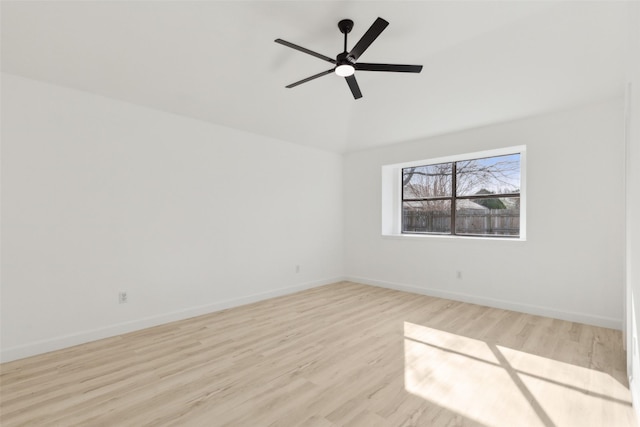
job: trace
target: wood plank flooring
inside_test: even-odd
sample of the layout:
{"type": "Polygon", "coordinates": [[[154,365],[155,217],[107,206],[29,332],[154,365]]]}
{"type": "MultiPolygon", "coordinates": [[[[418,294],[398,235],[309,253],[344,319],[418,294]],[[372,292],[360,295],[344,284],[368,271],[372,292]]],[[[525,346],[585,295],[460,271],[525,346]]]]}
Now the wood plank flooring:
{"type": "Polygon", "coordinates": [[[343,282],[0,365],[0,424],[4,426],[369,426],[612,426],[636,426],[625,371],[625,357],[619,331],[346,282],[343,282]]]}

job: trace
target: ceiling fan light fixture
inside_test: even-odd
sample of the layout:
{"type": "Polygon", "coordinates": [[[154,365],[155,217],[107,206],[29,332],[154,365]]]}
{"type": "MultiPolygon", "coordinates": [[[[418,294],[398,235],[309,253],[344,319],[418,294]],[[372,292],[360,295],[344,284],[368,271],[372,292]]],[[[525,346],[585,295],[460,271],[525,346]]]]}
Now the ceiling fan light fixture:
{"type": "Polygon", "coordinates": [[[353,75],[355,71],[355,69],[352,65],[346,64],[341,64],[343,65],[338,65],[335,69],[335,74],[341,77],[347,77],[353,75]]]}

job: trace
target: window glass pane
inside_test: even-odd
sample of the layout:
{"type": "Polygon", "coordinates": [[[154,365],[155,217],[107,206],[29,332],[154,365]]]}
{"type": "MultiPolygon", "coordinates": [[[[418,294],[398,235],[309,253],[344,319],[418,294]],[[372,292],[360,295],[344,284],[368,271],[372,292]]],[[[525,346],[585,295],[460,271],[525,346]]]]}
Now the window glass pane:
{"type": "Polygon", "coordinates": [[[452,163],[439,164],[407,168],[403,169],[403,199],[409,199],[452,196],[452,163]]]}
{"type": "Polygon", "coordinates": [[[466,235],[467,234],[493,236],[519,236],[520,222],[520,197],[507,198],[503,197],[501,198],[465,199],[456,199],[456,234],[466,235]]]}
{"type": "Polygon", "coordinates": [[[438,200],[436,201],[421,201],[403,202],[402,223],[402,232],[429,233],[451,233],[451,200],[438,200]]]}
{"type": "Polygon", "coordinates": [[[457,196],[465,196],[483,194],[495,194],[516,193],[520,193],[520,153],[510,155],[470,160],[460,161],[456,162],[457,174],[457,196]]]}

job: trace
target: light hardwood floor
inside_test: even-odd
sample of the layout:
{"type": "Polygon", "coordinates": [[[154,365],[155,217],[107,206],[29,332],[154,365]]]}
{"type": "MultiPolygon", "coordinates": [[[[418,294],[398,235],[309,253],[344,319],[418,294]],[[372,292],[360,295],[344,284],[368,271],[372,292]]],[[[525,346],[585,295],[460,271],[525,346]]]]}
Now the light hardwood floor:
{"type": "Polygon", "coordinates": [[[351,283],[343,282],[1,365],[0,404],[2,426],[300,426],[577,426],[635,426],[625,371],[625,359],[619,331],[351,283]]]}

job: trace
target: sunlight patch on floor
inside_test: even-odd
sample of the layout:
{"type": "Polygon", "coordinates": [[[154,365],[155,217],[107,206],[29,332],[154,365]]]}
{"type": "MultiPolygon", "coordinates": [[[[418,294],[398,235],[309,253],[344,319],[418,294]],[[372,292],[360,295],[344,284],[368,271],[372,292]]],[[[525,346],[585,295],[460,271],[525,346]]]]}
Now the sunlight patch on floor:
{"type": "Polygon", "coordinates": [[[628,389],[606,373],[566,363],[412,323],[404,322],[405,390],[487,426],[521,425],[534,426],[575,426],[630,425],[630,395],[628,389]]]}

